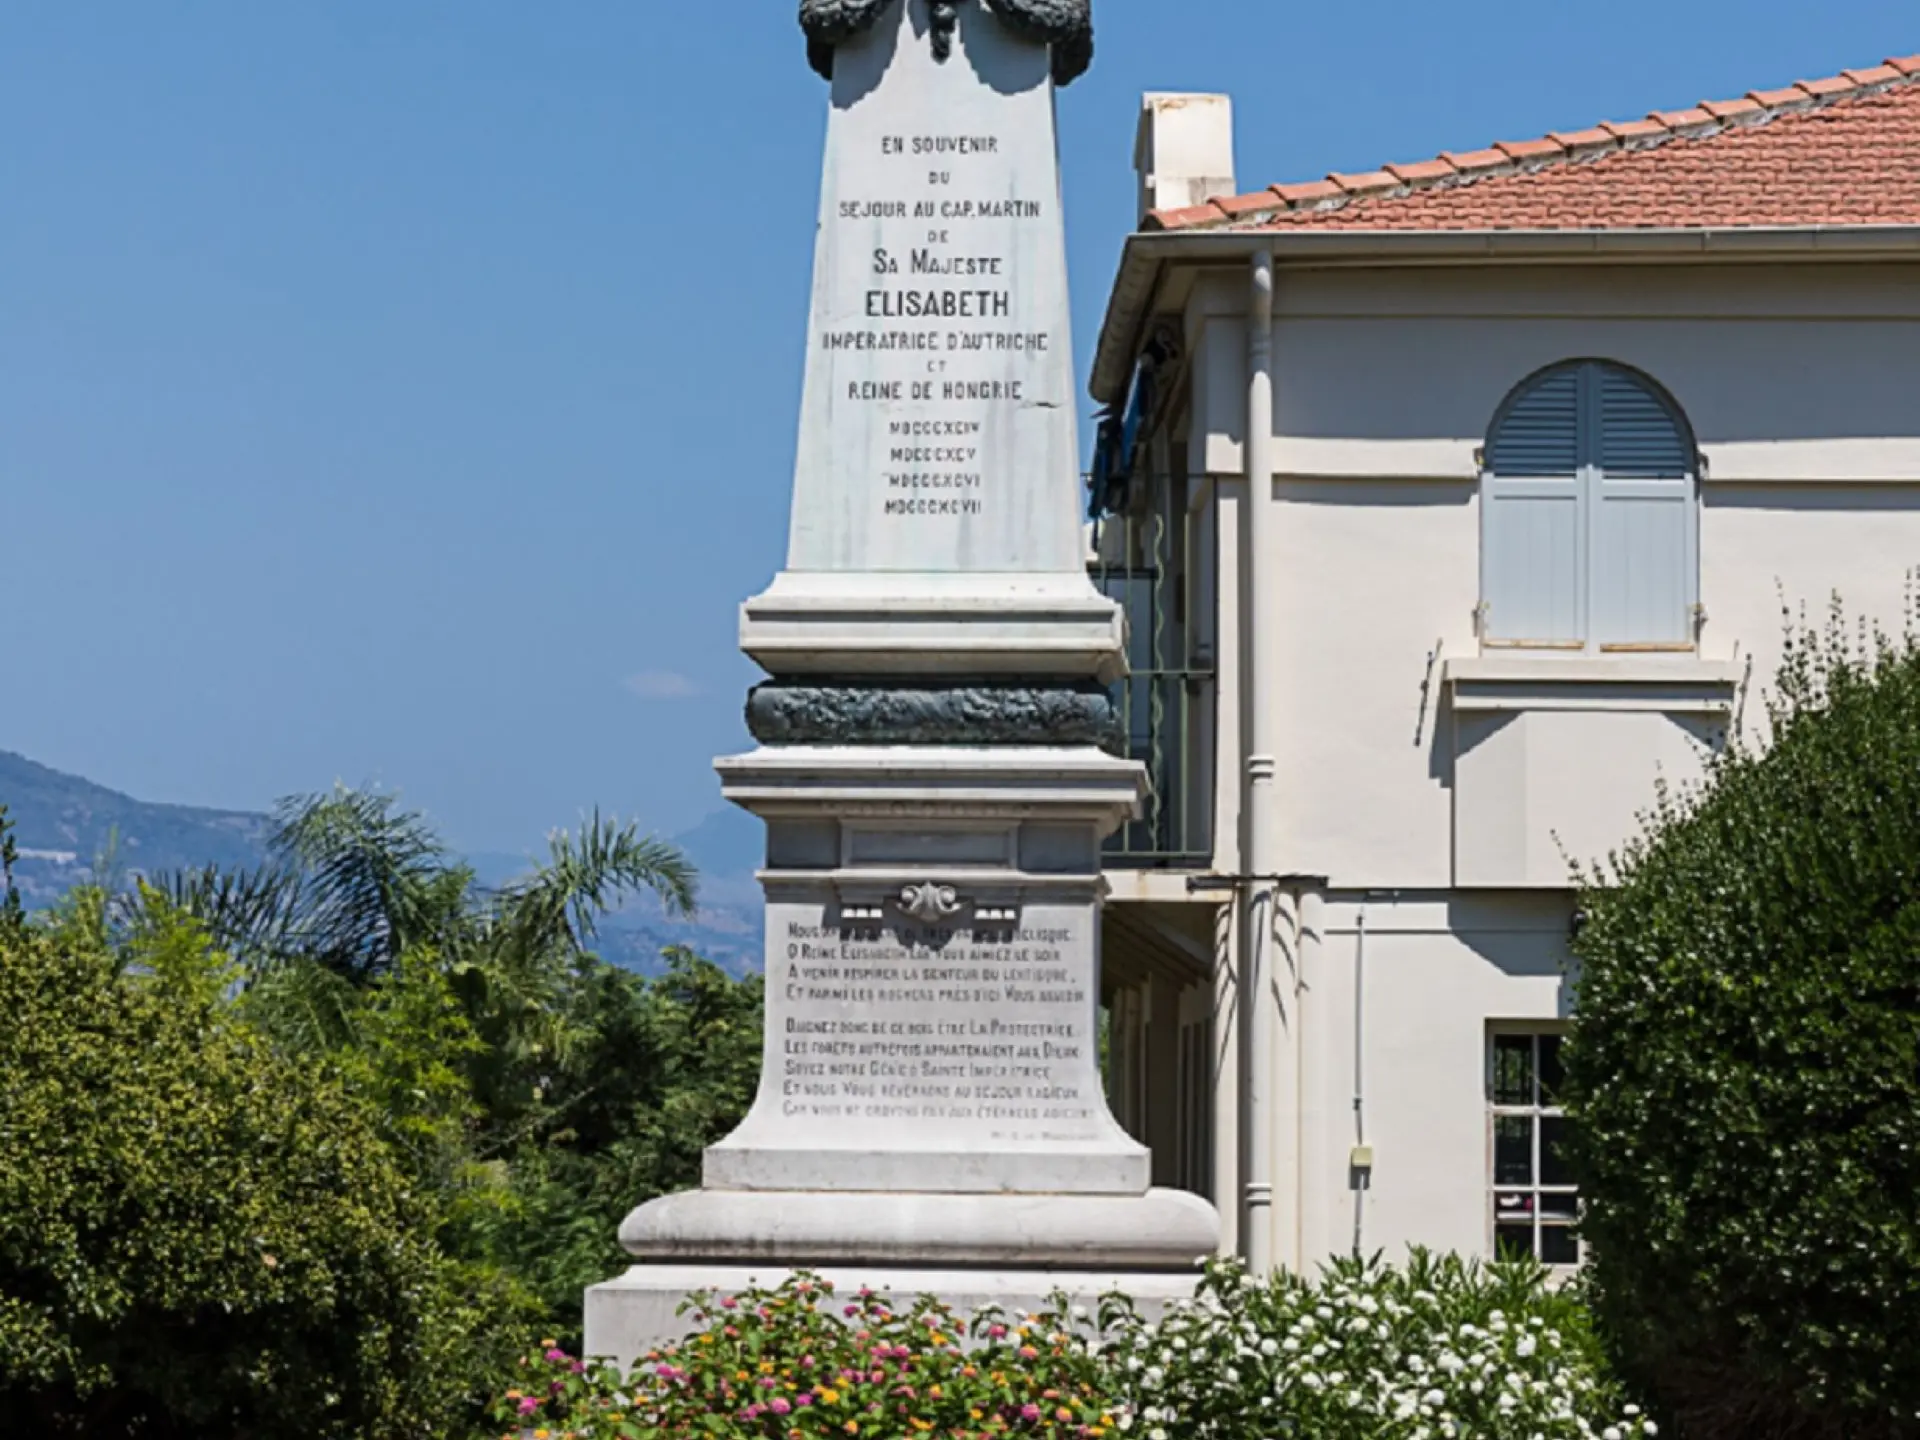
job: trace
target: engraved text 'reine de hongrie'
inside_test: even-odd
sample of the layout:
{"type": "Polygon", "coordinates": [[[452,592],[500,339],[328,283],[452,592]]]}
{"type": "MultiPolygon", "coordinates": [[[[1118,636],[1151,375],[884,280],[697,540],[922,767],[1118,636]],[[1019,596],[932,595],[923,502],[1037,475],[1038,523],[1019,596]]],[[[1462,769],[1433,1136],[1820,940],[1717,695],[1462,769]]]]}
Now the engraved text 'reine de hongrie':
{"type": "MultiPolygon", "coordinates": [[[[940,58],[946,58],[961,5],[981,2],[1016,30],[1052,46],[1054,83],[1066,86],[1088,69],[1093,53],[1092,0],[931,0],[931,42],[940,58]]],[[[807,36],[810,62],[823,77],[831,79],[833,52],[840,43],[871,28],[893,0],[800,0],[800,22],[807,36]]]]}

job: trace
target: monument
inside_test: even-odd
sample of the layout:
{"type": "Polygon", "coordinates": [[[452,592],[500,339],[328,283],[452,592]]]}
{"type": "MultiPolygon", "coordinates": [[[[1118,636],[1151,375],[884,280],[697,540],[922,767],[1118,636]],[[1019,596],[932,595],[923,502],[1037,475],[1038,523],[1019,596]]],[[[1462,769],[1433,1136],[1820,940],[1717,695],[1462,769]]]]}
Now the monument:
{"type": "Polygon", "coordinates": [[[767,820],[766,1042],[757,1102],[737,1130],[705,1153],[702,1189],[641,1205],[620,1229],[635,1266],[587,1294],[587,1350],[625,1360],[684,1329],[675,1312],[689,1291],[774,1284],[794,1268],[816,1269],[842,1284],[1033,1308],[1057,1289],[1090,1299],[1118,1287],[1150,1306],[1193,1290],[1197,1260],[1218,1246],[1218,1216],[1198,1196],[1150,1188],[1148,1155],[1110,1116],[1098,1068],[1100,846],[1143,798],[1143,767],[1110,754],[1111,684],[1124,669],[1122,617],[1088,580],[1082,531],[1053,90],[1084,70],[1092,52],[1089,0],[806,0],[801,11],[813,62],[832,86],[788,566],[743,610],[742,647],[770,676],[747,703],[755,752],[718,761],[725,796],[767,820]]]}

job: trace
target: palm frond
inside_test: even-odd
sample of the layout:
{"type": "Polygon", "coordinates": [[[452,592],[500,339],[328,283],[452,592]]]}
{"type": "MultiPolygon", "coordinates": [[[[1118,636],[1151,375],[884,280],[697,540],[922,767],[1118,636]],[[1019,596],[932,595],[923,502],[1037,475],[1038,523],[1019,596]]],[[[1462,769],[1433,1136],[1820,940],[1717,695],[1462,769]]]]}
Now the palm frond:
{"type": "Polygon", "coordinates": [[[655,894],[669,914],[692,914],[696,906],[697,872],[684,853],[671,843],[641,834],[635,824],[603,816],[595,809],[577,835],[562,831],[551,836],[549,859],[530,876],[509,885],[499,893],[499,919],[526,952],[560,949],[583,951],[596,935],[598,922],[629,895],[644,891],[655,894]]]}
{"type": "Polygon", "coordinates": [[[399,809],[394,796],[337,787],[331,793],[287,798],[277,806],[271,848],[281,862],[302,874],[307,927],[305,951],[338,972],[359,980],[386,971],[408,945],[446,940],[466,910],[471,872],[450,862],[443,845],[421,816],[399,809]]]}
{"type": "Polygon", "coordinates": [[[156,898],[176,912],[193,917],[203,925],[211,945],[229,955],[249,972],[259,973],[301,950],[305,896],[298,876],[280,864],[268,863],[250,869],[224,870],[218,867],[162,873],[149,879],[141,889],[124,893],[116,899],[117,919],[137,921],[135,911],[149,909],[156,898]]]}

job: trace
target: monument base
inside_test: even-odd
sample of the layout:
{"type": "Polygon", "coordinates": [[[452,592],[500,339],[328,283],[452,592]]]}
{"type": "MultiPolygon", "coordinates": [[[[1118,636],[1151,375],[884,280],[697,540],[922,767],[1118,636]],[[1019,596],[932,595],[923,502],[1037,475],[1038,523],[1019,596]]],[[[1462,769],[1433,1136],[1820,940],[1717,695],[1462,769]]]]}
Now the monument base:
{"type": "Polygon", "coordinates": [[[1218,1219],[1212,1205],[1187,1192],[1155,1189],[1133,1196],[1038,1194],[911,1194],[864,1192],[767,1192],[704,1190],[664,1197],[637,1208],[621,1227],[622,1244],[644,1260],[623,1276],[589,1291],[586,1306],[587,1353],[630,1364],[635,1356],[686,1333],[690,1325],[679,1309],[691,1294],[775,1287],[797,1270],[815,1271],[844,1291],[866,1287],[895,1295],[901,1304],[928,1292],[960,1311],[992,1302],[1021,1312],[1044,1308],[1057,1290],[1091,1309],[1108,1293],[1123,1293],[1149,1314],[1193,1293],[1203,1263],[1218,1247],[1218,1219]]]}
{"type": "MultiPolygon", "coordinates": [[[[1173,1303],[1193,1296],[1201,1274],[1197,1265],[1185,1273],[971,1268],[962,1269],[843,1267],[809,1267],[844,1295],[865,1288],[891,1296],[903,1307],[922,1294],[932,1294],[957,1311],[972,1311],[991,1303],[1017,1314],[1048,1308],[1058,1293],[1096,1315],[1102,1298],[1117,1292],[1128,1296],[1143,1316],[1156,1317],[1173,1303]]],[[[698,1293],[730,1294],[779,1286],[795,1269],[776,1265],[694,1265],[642,1263],[631,1267],[624,1275],[587,1290],[585,1309],[586,1355],[614,1360],[624,1369],[656,1347],[687,1334],[693,1325],[687,1301],[698,1293]]]]}

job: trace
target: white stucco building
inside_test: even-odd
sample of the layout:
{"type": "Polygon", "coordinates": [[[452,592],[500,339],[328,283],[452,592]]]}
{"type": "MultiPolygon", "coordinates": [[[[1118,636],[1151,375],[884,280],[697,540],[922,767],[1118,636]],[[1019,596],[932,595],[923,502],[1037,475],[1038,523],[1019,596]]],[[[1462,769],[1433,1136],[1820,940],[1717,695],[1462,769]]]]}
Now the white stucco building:
{"type": "Polygon", "coordinates": [[[1103,948],[1116,1114],[1153,1149],[1156,1182],[1196,1189],[1220,1205],[1229,1249],[1282,1265],[1414,1243],[1489,1255],[1501,1240],[1570,1263],[1576,1198],[1553,1152],[1553,1041],[1569,1013],[1570,863],[1596,860],[1629,833],[1661,776],[1682,781],[1729,730],[1755,727],[1778,654],[1785,603],[1898,620],[1920,548],[1920,57],[1731,101],[1349,176],[1235,195],[1230,108],[1221,97],[1149,96],[1138,136],[1143,222],[1124,249],[1090,385],[1111,414],[1095,471],[1099,574],[1132,617],[1131,740],[1156,781],[1150,813],[1111,846],[1103,948]]]}

